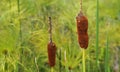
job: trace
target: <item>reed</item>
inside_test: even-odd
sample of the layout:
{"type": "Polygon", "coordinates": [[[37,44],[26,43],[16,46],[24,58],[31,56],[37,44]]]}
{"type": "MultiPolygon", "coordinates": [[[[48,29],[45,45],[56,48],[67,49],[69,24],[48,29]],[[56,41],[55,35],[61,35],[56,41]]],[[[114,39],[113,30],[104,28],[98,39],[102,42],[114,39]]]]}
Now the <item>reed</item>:
{"type": "Polygon", "coordinates": [[[82,58],[83,70],[83,72],[86,72],[86,68],[85,61],[85,49],[82,49],[82,54],[83,52],[82,56],[83,54],[82,58]]]}
{"type": "Polygon", "coordinates": [[[47,48],[48,52],[48,56],[49,64],[51,68],[51,72],[53,72],[54,69],[52,68],[55,66],[56,58],[56,46],[54,42],[53,44],[52,37],[52,26],[51,17],[49,17],[49,28],[50,26],[49,33],[49,39],[50,43],[49,41],[47,48]]]}
{"type": "Polygon", "coordinates": [[[109,59],[108,61],[109,55],[109,51],[108,53],[109,47],[109,37],[108,32],[109,28],[108,30],[109,26],[109,24],[107,22],[106,26],[107,30],[106,28],[106,42],[105,55],[105,72],[108,72],[109,70],[109,64],[108,66],[109,59]]]}
{"type": "MultiPolygon", "coordinates": [[[[20,19],[20,0],[17,0],[17,5],[18,11],[18,15],[19,21],[18,19],[19,25],[19,35],[20,47],[20,56],[19,60],[22,65],[22,61],[23,57],[22,59],[23,52],[22,43],[22,25],[20,19]]],[[[18,72],[23,72],[23,69],[21,65],[19,63],[18,65],[18,72]]]]}
{"type": "Polygon", "coordinates": [[[99,42],[99,0],[96,0],[96,5],[97,3],[96,10],[96,70],[98,70],[98,64],[99,66],[98,61],[98,54],[99,42]]]}
{"type": "Polygon", "coordinates": [[[86,72],[85,57],[85,49],[89,48],[88,47],[88,42],[89,40],[87,30],[88,32],[88,20],[86,16],[85,17],[82,11],[82,0],[80,0],[80,12],[76,18],[77,24],[78,40],[79,44],[79,45],[82,49],[82,66],[83,64],[82,68],[83,72],[86,72]]]}

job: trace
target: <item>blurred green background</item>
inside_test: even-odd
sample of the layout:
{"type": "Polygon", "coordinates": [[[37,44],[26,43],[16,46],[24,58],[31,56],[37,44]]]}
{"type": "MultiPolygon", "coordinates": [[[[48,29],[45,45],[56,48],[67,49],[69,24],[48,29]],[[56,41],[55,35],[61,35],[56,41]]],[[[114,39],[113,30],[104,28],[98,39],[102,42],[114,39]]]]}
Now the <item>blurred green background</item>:
{"type": "MultiPolygon", "coordinates": [[[[48,28],[49,30],[48,17],[50,16],[52,17],[53,33],[53,40],[57,47],[56,64],[54,68],[54,72],[60,72],[60,70],[62,70],[61,72],[82,72],[82,51],[80,47],[79,46],[77,39],[76,18],[80,10],[80,0],[19,0],[19,4],[17,0],[1,0],[0,3],[0,72],[50,72],[50,68],[48,64],[47,47],[47,45],[49,41],[49,37],[48,28]],[[20,67],[22,71],[18,71],[20,67]],[[19,6],[19,10],[18,12],[18,8],[19,6]]],[[[120,27],[120,0],[99,0],[99,17],[98,19],[96,18],[97,6],[97,1],[95,0],[83,0],[83,11],[86,16],[87,16],[89,23],[89,27],[88,31],[89,37],[89,45],[87,49],[86,50],[86,60],[85,58],[86,64],[86,72],[120,72],[120,54],[120,27]],[[98,20],[99,20],[99,31],[97,31],[96,22],[98,20]],[[99,39],[97,43],[96,41],[96,32],[98,32],[98,37],[99,39]],[[96,57],[98,58],[97,62],[97,66],[96,63],[96,57]],[[98,44],[98,47],[95,46],[98,44]],[[96,53],[96,49],[98,49],[97,51],[96,53]]]]}

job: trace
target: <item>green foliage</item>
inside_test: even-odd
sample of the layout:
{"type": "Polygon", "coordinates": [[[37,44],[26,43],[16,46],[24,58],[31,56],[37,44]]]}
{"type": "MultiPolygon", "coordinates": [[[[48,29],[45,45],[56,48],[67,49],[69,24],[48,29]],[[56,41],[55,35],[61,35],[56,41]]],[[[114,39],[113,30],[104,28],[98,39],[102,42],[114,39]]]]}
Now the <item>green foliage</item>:
{"type": "MultiPolygon", "coordinates": [[[[79,12],[80,8],[80,0],[19,0],[20,2],[20,13],[18,14],[17,0],[1,0],[0,5],[0,58],[0,72],[18,72],[18,64],[20,64],[25,72],[49,72],[50,68],[48,64],[47,49],[47,45],[49,41],[48,28],[49,30],[48,17],[50,16],[52,17],[53,33],[53,40],[55,43],[57,47],[57,51],[56,64],[54,68],[54,72],[59,72],[60,70],[59,66],[61,65],[62,72],[66,72],[70,71],[77,72],[82,72],[82,51],[78,45],[76,29],[76,17],[79,12]],[[23,51],[22,58],[22,64],[19,60],[21,47],[20,44],[22,44],[23,51]],[[20,25],[21,24],[22,41],[20,39],[20,25]],[[61,60],[59,60],[60,55],[59,51],[61,48],[61,60]],[[20,20],[21,23],[18,21],[20,20]]],[[[88,31],[89,37],[89,46],[87,50],[86,51],[86,72],[113,72],[114,68],[114,64],[116,60],[114,58],[116,55],[116,49],[113,48],[120,48],[120,37],[119,39],[120,33],[120,10],[119,6],[120,0],[99,0],[99,29],[98,34],[99,40],[98,45],[99,43],[97,56],[98,60],[98,68],[97,68],[95,63],[96,59],[96,8],[97,7],[96,0],[83,0],[83,11],[86,16],[87,16],[89,23],[89,27],[88,31]],[[109,23],[109,25],[106,24],[109,23]],[[106,46],[107,43],[107,48],[106,46]]],[[[118,59],[120,59],[120,56],[118,56],[118,59]]]]}

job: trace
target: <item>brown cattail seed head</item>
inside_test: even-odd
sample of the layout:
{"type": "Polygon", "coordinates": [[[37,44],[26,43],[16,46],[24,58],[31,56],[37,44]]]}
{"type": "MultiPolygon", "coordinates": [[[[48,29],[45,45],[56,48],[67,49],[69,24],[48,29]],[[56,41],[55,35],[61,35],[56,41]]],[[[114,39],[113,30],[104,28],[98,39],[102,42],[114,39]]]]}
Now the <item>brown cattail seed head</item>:
{"type": "Polygon", "coordinates": [[[54,43],[50,42],[48,44],[48,58],[50,67],[53,67],[55,64],[56,58],[55,60],[56,56],[56,45],[54,43]]]}
{"type": "Polygon", "coordinates": [[[88,19],[84,16],[82,12],[80,12],[76,18],[77,24],[77,30],[78,36],[78,40],[80,47],[86,49],[88,46],[88,41],[89,39],[87,31],[88,29],[88,19]]]}
{"type": "Polygon", "coordinates": [[[82,48],[86,48],[85,49],[88,47],[88,35],[82,35],[78,37],[80,47],[82,48]]]}

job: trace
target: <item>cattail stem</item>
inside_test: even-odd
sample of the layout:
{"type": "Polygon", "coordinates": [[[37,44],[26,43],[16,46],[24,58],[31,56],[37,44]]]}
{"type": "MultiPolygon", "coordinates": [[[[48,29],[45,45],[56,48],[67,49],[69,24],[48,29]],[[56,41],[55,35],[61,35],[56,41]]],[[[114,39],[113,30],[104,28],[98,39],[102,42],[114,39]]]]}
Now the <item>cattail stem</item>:
{"type": "Polygon", "coordinates": [[[82,49],[82,54],[83,52],[82,58],[82,62],[83,68],[83,72],[86,72],[85,69],[86,71],[85,67],[86,69],[85,64],[85,49],[82,49]]]}
{"type": "Polygon", "coordinates": [[[49,31],[50,37],[49,35],[50,38],[50,42],[52,42],[52,26],[51,17],[49,17],[49,24],[50,28],[49,31]]]}
{"type": "Polygon", "coordinates": [[[109,64],[108,66],[109,60],[109,50],[108,52],[109,48],[109,32],[108,34],[109,26],[109,22],[107,22],[106,27],[107,28],[106,31],[106,42],[105,55],[105,72],[108,72],[109,70],[109,64]]]}
{"type": "Polygon", "coordinates": [[[80,0],[80,10],[82,13],[82,0],[80,0]]]}
{"type": "Polygon", "coordinates": [[[51,68],[51,72],[54,72],[54,68],[52,66],[51,68]]]}
{"type": "MultiPolygon", "coordinates": [[[[49,17],[49,23],[50,27],[49,31],[50,35],[49,38],[50,36],[50,42],[48,44],[48,56],[50,68],[51,67],[54,67],[55,65],[56,58],[55,60],[56,56],[56,47],[55,43],[52,42],[52,30],[51,17],[49,17]]],[[[53,68],[51,68],[51,69],[52,69],[53,68]]]]}

